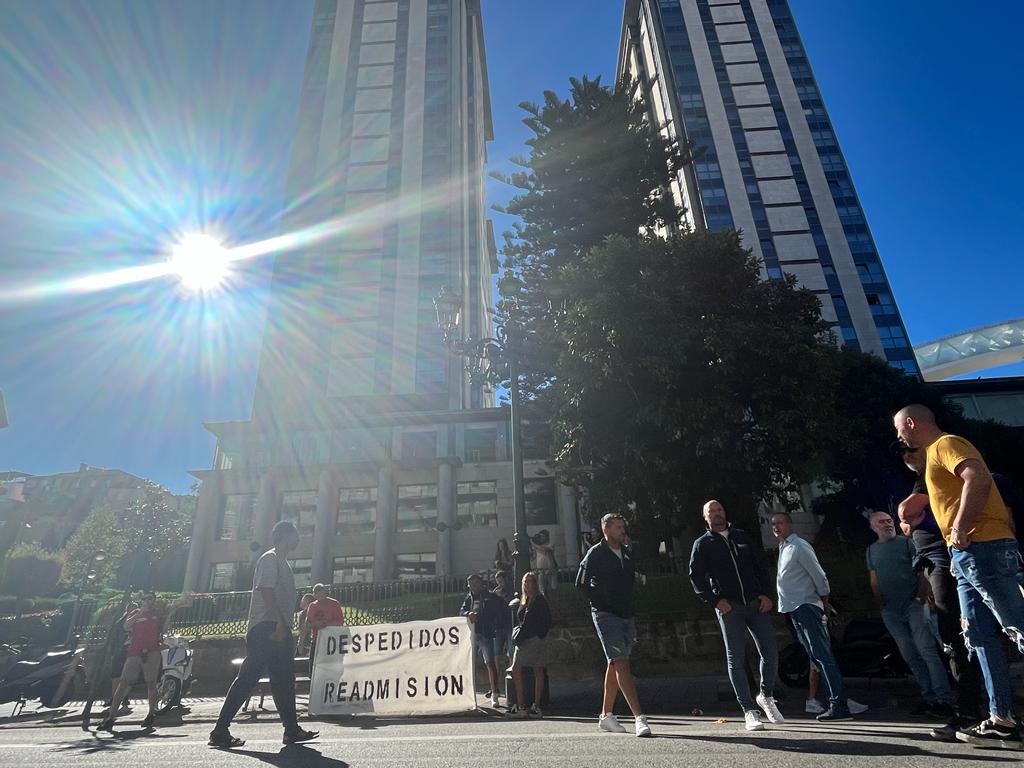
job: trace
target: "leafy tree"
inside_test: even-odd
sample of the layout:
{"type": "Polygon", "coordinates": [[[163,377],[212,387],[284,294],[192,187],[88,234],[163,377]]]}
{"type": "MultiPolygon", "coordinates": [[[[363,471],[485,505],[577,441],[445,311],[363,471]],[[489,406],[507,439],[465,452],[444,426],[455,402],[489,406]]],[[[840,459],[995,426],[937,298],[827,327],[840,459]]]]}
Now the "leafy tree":
{"type": "Polygon", "coordinates": [[[701,504],[711,496],[721,499],[736,517],[752,514],[755,500],[785,493],[806,473],[831,409],[832,343],[816,297],[787,280],[762,281],[757,261],[741,244],[737,233],[686,233],[666,238],[613,236],[564,273],[574,295],[570,311],[559,321],[558,373],[541,397],[551,402],[558,469],[589,489],[596,512],[635,507],[634,526],[648,529],[639,537],[652,545],[685,527],[697,528],[701,504]]]}
{"type": "Polygon", "coordinates": [[[519,219],[505,237],[506,268],[518,275],[524,289],[516,302],[499,303],[499,314],[523,328],[522,366],[532,419],[551,423],[558,467],[563,478],[589,489],[593,515],[630,504],[635,511],[633,526],[652,545],[679,529],[685,519],[699,520],[699,506],[710,495],[717,495],[735,511],[754,509],[753,500],[791,486],[813,450],[814,439],[804,414],[827,413],[828,335],[816,297],[795,287],[792,280],[762,282],[757,263],[735,234],[689,233],[670,188],[674,177],[693,157],[688,148],[673,145],[649,123],[633,82],[624,80],[611,90],[588,78],[572,81],[568,100],[547,91],[543,105],[523,104],[532,132],[529,157],[515,160],[525,169],[504,179],[519,190],[504,210],[519,219]],[[564,314],[551,298],[563,290],[569,299],[564,314]]]}
{"type": "Polygon", "coordinates": [[[147,484],[142,496],[117,510],[102,506],[93,509],[68,544],[64,580],[75,583],[84,578],[87,572],[94,567],[92,560],[94,552],[101,549],[107,554],[107,558],[97,571],[96,585],[102,585],[114,573],[122,583],[149,584],[153,564],[167,559],[187,544],[187,534],[194,504],[187,503],[176,507],[167,503],[165,490],[154,484],[147,484]]]}
{"type": "Polygon", "coordinates": [[[61,578],[63,582],[73,585],[83,585],[87,589],[97,589],[106,584],[117,568],[128,547],[128,540],[119,527],[116,512],[111,506],[103,504],[93,507],[68,542],[64,550],[64,563],[61,578]],[[101,550],[107,557],[100,563],[94,562],[94,555],[101,550]],[[95,572],[95,579],[87,580],[88,572],[95,572]]]}
{"type": "Polygon", "coordinates": [[[1,590],[7,593],[16,595],[20,598],[49,595],[53,592],[61,573],[61,555],[46,551],[35,543],[22,543],[13,547],[7,557],[7,565],[1,590]]]}

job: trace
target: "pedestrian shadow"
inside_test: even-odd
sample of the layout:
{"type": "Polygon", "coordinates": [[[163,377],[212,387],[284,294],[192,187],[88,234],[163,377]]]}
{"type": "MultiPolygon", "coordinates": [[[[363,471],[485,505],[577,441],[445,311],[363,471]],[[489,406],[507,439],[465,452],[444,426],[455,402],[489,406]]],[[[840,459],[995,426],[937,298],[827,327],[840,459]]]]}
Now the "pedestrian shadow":
{"type": "Polygon", "coordinates": [[[54,721],[68,714],[70,710],[66,708],[58,709],[36,710],[23,711],[16,716],[12,715],[0,717],[0,726],[8,724],[19,723],[27,721],[36,720],[43,722],[54,721]]]}
{"type": "Polygon", "coordinates": [[[232,754],[248,756],[278,768],[349,768],[349,764],[343,761],[323,755],[320,751],[304,744],[291,744],[283,747],[277,753],[269,752],[263,752],[241,748],[226,750],[232,754]]]}
{"type": "Polygon", "coordinates": [[[122,752],[129,749],[132,741],[139,738],[156,739],[166,739],[185,738],[185,734],[171,734],[157,733],[150,729],[116,732],[111,736],[105,737],[95,733],[64,743],[53,746],[50,752],[65,753],[90,754],[122,752]]]}
{"type": "MultiPolygon", "coordinates": [[[[762,736],[748,736],[732,735],[726,736],[655,734],[659,738],[695,740],[732,746],[746,744],[760,749],[799,754],[817,754],[830,756],[909,758],[938,758],[983,763],[1020,762],[1019,758],[988,755],[973,750],[969,755],[924,749],[917,746],[889,742],[882,740],[851,740],[828,738],[805,738],[777,737],[766,733],[762,736]]],[[[879,739],[885,738],[883,734],[876,734],[879,739]]],[[[940,742],[929,742],[939,746],[940,742]]],[[[864,737],[870,735],[862,733],[864,737]]]]}

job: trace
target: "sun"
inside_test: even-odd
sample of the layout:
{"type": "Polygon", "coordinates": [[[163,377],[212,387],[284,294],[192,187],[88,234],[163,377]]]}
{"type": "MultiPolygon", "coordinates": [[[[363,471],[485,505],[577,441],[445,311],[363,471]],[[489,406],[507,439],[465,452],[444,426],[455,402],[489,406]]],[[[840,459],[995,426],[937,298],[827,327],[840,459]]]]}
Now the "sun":
{"type": "Polygon", "coordinates": [[[184,286],[193,291],[209,291],[220,285],[228,273],[230,260],[227,251],[216,239],[206,234],[188,234],[173,248],[170,260],[171,268],[179,277],[184,286]]]}

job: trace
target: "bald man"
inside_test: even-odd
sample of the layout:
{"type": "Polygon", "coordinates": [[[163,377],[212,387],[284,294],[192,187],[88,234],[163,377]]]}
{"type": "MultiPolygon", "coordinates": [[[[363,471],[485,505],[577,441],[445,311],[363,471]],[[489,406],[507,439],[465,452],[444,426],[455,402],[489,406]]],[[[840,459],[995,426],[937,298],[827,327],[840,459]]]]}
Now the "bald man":
{"type": "Polygon", "coordinates": [[[893,418],[898,438],[908,447],[925,451],[925,479],[930,510],[950,551],[952,570],[956,577],[965,641],[969,651],[977,654],[989,698],[990,718],[956,732],[957,739],[980,746],[994,748],[1020,748],[1021,732],[1015,719],[1009,667],[998,638],[1001,628],[1024,653],[1024,597],[1019,586],[1024,575],[1020,571],[1018,546],[1007,509],[979,451],[965,439],[941,431],[931,410],[924,405],[915,404],[904,407],[893,418]]]}
{"type": "Polygon", "coordinates": [[[705,503],[702,512],[708,530],[693,543],[689,567],[689,575],[695,594],[715,610],[726,649],[728,674],[738,702],[743,710],[746,730],[761,730],[764,726],[761,716],[762,710],[770,723],[783,723],[784,719],[774,700],[773,687],[777,672],[778,658],[775,629],[769,616],[773,606],[763,552],[742,530],[728,523],[724,507],[719,501],[712,499],[705,503]],[[755,700],[751,695],[745,667],[747,634],[753,639],[760,656],[760,690],[755,700]]]}

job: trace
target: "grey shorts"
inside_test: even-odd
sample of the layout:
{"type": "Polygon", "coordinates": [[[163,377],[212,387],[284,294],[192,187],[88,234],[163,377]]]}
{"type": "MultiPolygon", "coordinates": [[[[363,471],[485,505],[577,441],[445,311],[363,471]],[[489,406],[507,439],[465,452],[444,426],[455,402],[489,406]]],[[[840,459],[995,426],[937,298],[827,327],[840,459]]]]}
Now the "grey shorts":
{"type": "Polygon", "coordinates": [[[609,662],[621,659],[627,659],[630,655],[636,636],[635,622],[632,618],[626,619],[609,612],[601,612],[592,610],[592,618],[600,641],[606,657],[609,662]]]}

